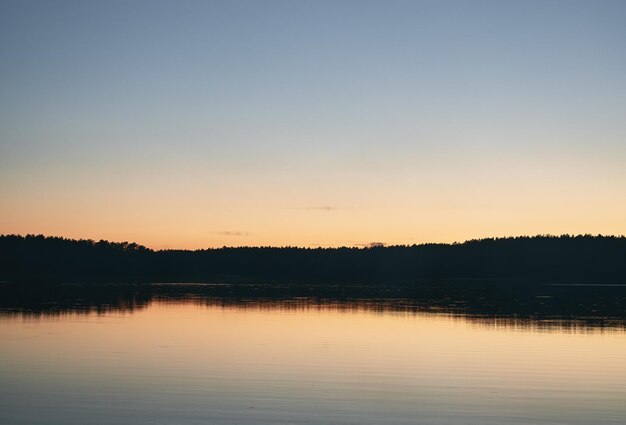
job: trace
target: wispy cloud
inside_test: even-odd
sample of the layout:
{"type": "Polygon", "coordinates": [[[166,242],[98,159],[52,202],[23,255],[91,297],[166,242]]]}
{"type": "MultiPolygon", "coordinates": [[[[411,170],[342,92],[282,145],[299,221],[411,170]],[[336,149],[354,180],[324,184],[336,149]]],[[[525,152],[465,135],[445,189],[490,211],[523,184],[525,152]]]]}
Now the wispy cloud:
{"type": "Polygon", "coordinates": [[[301,209],[309,210],[313,210],[330,211],[342,209],[340,207],[332,206],[308,206],[310,207],[305,207],[301,209]]]}
{"type": "Polygon", "coordinates": [[[368,248],[372,248],[383,247],[387,246],[387,244],[383,242],[371,242],[367,243],[358,243],[354,245],[368,248]]]}
{"type": "Polygon", "coordinates": [[[225,236],[247,236],[251,234],[249,232],[239,231],[219,231],[217,232],[211,232],[214,234],[225,236]]]}
{"type": "Polygon", "coordinates": [[[304,210],[320,211],[324,211],[331,212],[329,211],[348,210],[353,210],[358,208],[359,207],[349,206],[339,206],[324,205],[320,206],[312,206],[298,207],[293,209],[304,210]]]}

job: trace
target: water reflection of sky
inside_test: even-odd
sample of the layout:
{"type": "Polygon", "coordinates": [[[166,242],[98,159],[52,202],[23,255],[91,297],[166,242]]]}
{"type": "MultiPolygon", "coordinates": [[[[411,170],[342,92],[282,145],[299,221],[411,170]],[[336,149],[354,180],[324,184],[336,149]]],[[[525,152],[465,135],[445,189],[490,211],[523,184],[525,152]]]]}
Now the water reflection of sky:
{"type": "Polygon", "coordinates": [[[122,423],[416,423],[623,423],[626,418],[626,336],[619,330],[573,333],[559,326],[541,330],[464,319],[446,314],[411,313],[352,308],[319,307],[288,304],[269,306],[218,305],[157,301],[129,312],[45,315],[30,321],[19,315],[5,316],[1,322],[0,375],[4,383],[0,391],[0,417],[3,423],[115,424],[122,423]]]}
{"type": "Polygon", "coordinates": [[[89,314],[125,314],[140,311],[155,303],[171,305],[184,305],[211,308],[217,307],[246,310],[319,311],[350,313],[366,312],[383,315],[438,316],[465,321],[481,326],[544,330],[556,329],[563,332],[622,331],[626,329],[626,286],[570,286],[533,284],[529,283],[515,284],[465,282],[427,285],[383,286],[328,285],[190,284],[96,285],[58,285],[37,287],[14,285],[0,286],[0,320],[17,317],[27,320],[34,320],[40,317],[89,314]]]}

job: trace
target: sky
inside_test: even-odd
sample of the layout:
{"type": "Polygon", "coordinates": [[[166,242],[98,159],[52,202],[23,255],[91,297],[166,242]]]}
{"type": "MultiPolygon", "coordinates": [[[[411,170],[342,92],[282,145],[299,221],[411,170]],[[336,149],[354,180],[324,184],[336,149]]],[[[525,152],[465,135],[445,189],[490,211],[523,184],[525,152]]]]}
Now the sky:
{"type": "Polygon", "coordinates": [[[244,245],[359,246],[374,242],[401,244],[460,241],[484,237],[565,233],[626,234],[626,1],[109,1],[105,2],[2,0],[0,4],[0,234],[37,234],[136,242],[154,248],[194,248],[244,245]]]}

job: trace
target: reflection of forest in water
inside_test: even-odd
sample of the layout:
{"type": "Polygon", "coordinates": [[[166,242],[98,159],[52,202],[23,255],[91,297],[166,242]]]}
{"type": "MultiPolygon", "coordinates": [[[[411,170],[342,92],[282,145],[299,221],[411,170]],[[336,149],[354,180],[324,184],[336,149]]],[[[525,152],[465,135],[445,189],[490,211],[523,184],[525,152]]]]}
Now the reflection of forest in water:
{"type": "Polygon", "coordinates": [[[426,284],[377,286],[331,285],[212,284],[62,285],[24,285],[0,284],[0,316],[18,317],[35,319],[39,317],[72,314],[89,314],[130,313],[147,307],[154,302],[214,307],[251,309],[310,310],[351,312],[362,311],[389,313],[445,315],[487,326],[498,326],[579,331],[598,329],[626,330],[626,286],[576,286],[488,281],[449,281],[426,284]]]}

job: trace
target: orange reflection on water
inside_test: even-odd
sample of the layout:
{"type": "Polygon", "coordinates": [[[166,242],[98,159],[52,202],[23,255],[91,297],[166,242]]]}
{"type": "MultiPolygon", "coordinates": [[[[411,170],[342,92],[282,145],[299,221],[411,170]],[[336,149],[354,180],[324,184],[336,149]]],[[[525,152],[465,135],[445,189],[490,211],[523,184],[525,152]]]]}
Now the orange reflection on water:
{"type": "Polygon", "coordinates": [[[0,322],[2,341],[19,341],[19,344],[3,344],[2,357],[27,359],[45,355],[51,362],[55,359],[71,368],[74,362],[113,365],[123,358],[125,367],[143,367],[150,363],[184,362],[197,367],[202,364],[214,371],[240,369],[262,373],[266,366],[281,364],[295,368],[332,368],[357,375],[361,368],[384,371],[394,376],[411,376],[417,364],[421,370],[436,370],[445,376],[462,376],[467,370],[481,370],[482,376],[495,376],[506,381],[529,379],[530,371],[567,375],[576,369],[574,380],[620,379],[626,381],[626,335],[619,329],[573,332],[571,328],[519,327],[514,322],[460,318],[443,314],[422,314],[325,307],[276,308],[196,305],[192,303],[153,302],[149,307],[131,314],[119,312],[108,314],[67,315],[30,320],[17,317],[0,322]],[[100,353],[92,358],[89,353],[100,353]]]}
{"type": "Polygon", "coordinates": [[[449,423],[574,423],[604,417],[599,423],[616,424],[626,417],[626,334],[622,328],[543,327],[441,314],[375,310],[363,306],[295,304],[212,305],[206,302],[155,302],[130,311],[118,310],[105,313],[72,313],[32,316],[18,314],[0,317],[0,374],[6,384],[1,391],[0,409],[33,424],[53,413],[60,423],[80,423],[71,418],[93,417],[104,414],[121,422],[133,408],[140,421],[157,421],[165,412],[180,423],[182,413],[213,423],[276,423],[287,418],[293,422],[309,418],[320,423],[345,417],[356,423],[380,423],[394,418],[405,422],[419,416],[449,423]]]}

